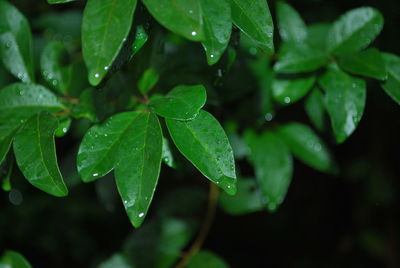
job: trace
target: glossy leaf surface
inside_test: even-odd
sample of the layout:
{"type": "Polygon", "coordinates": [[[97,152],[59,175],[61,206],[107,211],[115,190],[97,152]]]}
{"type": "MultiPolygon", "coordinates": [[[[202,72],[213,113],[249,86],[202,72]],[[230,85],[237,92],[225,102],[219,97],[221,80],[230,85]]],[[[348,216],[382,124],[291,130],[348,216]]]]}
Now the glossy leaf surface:
{"type": "Polygon", "coordinates": [[[144,0],[142,1],[154,18],[162,25],[171,31],[180,35],[190,40],[197,41],[202,41],[205,37],[203,27],[203,19],[202,12],[199,0],[166,0],[162,1],[154,0],[144,0]]]}
{"type": "Polygon", "coordinates": [[[48,3],[51,4],[57,4],[68,3],[76,0],[48,0],[48,3]]]}
{"type": "Polygon", "coordinates": [[[273,23],[272,19],[267,2],[263,0],[229,0],[231,5],[232,18],[235,25],[252,40],[257,43],[258,47],[259,47],[268,54],[272,54],[274,52],[273,35],[273,23]]]}
{"type": "Polygon", "coordinates": [[[325,92],[325,105],[328,112],[337,143],[342,143],[353,133],[361,119],[364,111],[366,99],[366,85],[365,81],[348,75],[346,73],[336,70],[329,70],[319,79],[319,83],[325,92]]]}
{"type": "Polygon", "coordinates": [[[227,0],[221,0],[217,1],[211,0],[200,0],[200,3],[203,15],[204,33],[205,38],[202,44],[206,52],[208,65],[214,65],[220,58],[227,47],[230,37],[232,28],[231,11],[229,3],[227,0]]]}
{"type": "Polygon", "coordinates": [[[0,259],[0,267],[3,268],[32,268],[32,267],[28,261],[19,253],[14,251],[6,251],[0,259]]]}
{"type": "Polygon", "coordinates": [[[272,83],[272,91],[274,99],[278,102],[285,105],[293,103],[299,100],[306,95],[313,86],[316,80],[314,76],[309,77],[293,79],[274,79],[272,83]]]}
{"type": "Polygon", "coordinates": [[[15,137],[14,144],[14,151],[17,163],[21,171],[29,182],[36,187],[52,195],[60,197],[68,195],[68,191],[64,183],[62,176],[58,167],[56,153],[55,149],[54,134],[58,126],[58,119],[46,112],[42,112],[28,119],[22,128],[15,137]]]}
{"type": "Polygon", "coordinates": [[[190,86],[186,85],[182,85],[174,88],[164,97],[153,99],[155,100],[150,101],[150,108],[159,115],[169,119],[184,120],[190,120],[196,117],[200,110],[205,104],[206,100],[206,91],[203,85],[198,85],[190,86]]]}
{"type": "Polygon", "coordinates": [[[82,50],[84,59],[89,72],[89,81],[91,85],[95,86],[99,84],[105,76],[119,53],[123,45],[127,38],[130,31],[137,2],[137,0],[116,0],[112,1],[104,0],[89,0],[86,5],[84,12],[82,26],[82,50]]]}
{"type": "Polygon", "coordinates": [[[307,36],[307,27],[300,15],[292,6],[282,1],[278,1],[276,5],[277,11],[278,27],[281,38],[285,41],[293,41],[297,42],[304,41],[307,36]]]}
{"type": "Polygon", "coordinates": [[[162,140],[163,138],[160,124],[157,117],[153,113],[147,112],[139,112],[130,131],[130,135],[125,138],[123,146],[121,146],[118,152],[118,156],[120,160],[115,167],[115,173],[116,183],[126,211],[132,223],[135,227],[139,227],[143,221],[150,205],[158,181],[162,156],[162,140]]]}
{"type": "Polygon", "coordinates": [[[6,1],[2,0],[0,2],[0,57],[5,67],[17,78],[24,82],[33,82],[34,80],[33,51],[32,46],[32,36],[29,24],[25,17],[13,6],[6,1]]]}
{"type": "Polygon", "coordinates": [[[174,143],[182,154],[206,177],[217,184],[229,194],[233,195],[236,191],[236,177],[233,153],[227,137],[223,129],[215,118],[206,111],[200,110],[198,116],[194,119],[190,121],[180,121],[169,119],[166,120],[167,126],[174,143]]]}
{"type": "Polygon", "coordinates": [[[380,51],[374,48],[369,48],[369,49],[356,53],[349,54],[339,58],[338,63],[340,67],[344,70],[353,74],[360,75],[373,78],[380,80],[385,80],[387,77],[387,72],[385,67],[385,63],[383,59],[380,51]]]}
{"type": "Polygon", "coordinates": [[[286,145],[276,134],[266,130],[261,136],[256,136],[254,133],[246,134],[246,141],[250,149],[250,160],[254,166],[256,177],[262,193],[263,201],[270,211],[275,211],[277,208],[283,201],[290,183],[292,177],[293,163],[292,157],[288,147],[286,145]]]}
{"type": "Polygon", "coordinates": [[[357,51],[363,49],[371,43],[381,31],[383,26],[383,17],[379,11],[370,7],[359,7],[361,8],[354,9],[341,16],[332,26],[329,32],[327,42],[329,51],[336,55],[340,55],[357,51]]]}
{"type": "Polygon", "coordinates": [[[278,128],[278,134],[285,142],[289,147],[293,154],[295,156],[303,162],[308,165],[318,170],[323,171],[328,171],[332,170],[333,166],[333,161],[330,153],[328,149],[322,140],[317,136],[313,130],[306,125],[298,123],[289,123],[278,128]]]}
{"type": "Polygon", "coordinates": [[[163,138],[162,155],[162,159],[165,164],[172,168],[175,168],[176,166],[173,154],[170,147],[169,141],[165,138],[163,138]]]}

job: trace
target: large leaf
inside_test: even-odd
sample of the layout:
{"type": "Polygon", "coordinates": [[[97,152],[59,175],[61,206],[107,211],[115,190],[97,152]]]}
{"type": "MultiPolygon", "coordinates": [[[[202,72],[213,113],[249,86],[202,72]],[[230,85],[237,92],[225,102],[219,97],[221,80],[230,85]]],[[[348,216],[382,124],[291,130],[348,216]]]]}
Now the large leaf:
{"type": "Polygon", "coordinates": [[[118,189],[127,213],[132,223],[135,227],[139,227],[143,221],[152,200],[159,176],[162,157],[162,140],[163,138],[160,124],[157,117],[153,113],[147,112],[139,112],[128,136],[124,140],[124,144],[119,148],[119,160],[115,168],[115,176],[118,189]]]}
{"type": "Polygon", "coordinates": [[[197,254],[193,256],[189,263],[187,267],[190,268],[201,268],[205,267],[210,268],[229,268],[229,265],[220,257],[211,251],[203,250],[197,253],[197,254]]]}
{"type": "Polygon", "coordinates": [[[213,0],[200,0],[200,3],[203,14],[204,32],[205,37],[202,44],[206,52],[208,64],[211,65],[215,64],[220,58],[228,45],[231,33],[232,27],[231,11],[229,3],[225,0],[221,0],[217,1],[213,0]]]}
{"type": "Polygon", "coordinates": [[[40,111],[56,112],[61,110],[64,108],[55,95],[43,86],[33,84],[15,83],[0,90],[0,121],[7,121],[11,118],[23,120],[40,111]]]}
{"type": "Polygon", "coordinates": [[[102,80],[115,60],[128,36],[132,25],[134,12],[137,4],[137,0],[116,0],[112,1],[106,0],[89,0],[86,5],[84,12],[82,26],[82,49],[85,62],[89,72],[89,81],[94,86],[98,85],[102,80]]]}
{"type": "Polygon", "coordinates": [[[234,215],[240,215],[258,211],[264,208],[263,198],[257,184],[256,183],[255,179],[249,178],[239,178],[237,182],[238,184],[238,190],[235,196],[231,196],[225,193],[221,193],[220,197],[219,202],[220,207],[227,213],[234,215]]]}
{"type": "Polygon", "coordinates": [[[233,153],[227,137],[223,129],[215,118],[206,111],[200,110],[198,116],[194,119],[190,121],[180,121],[169,119],[166,120],[167,126],[174,143],[182,154],[206,177],[217,184],[229,194],[233,195],[236,191],[236,177],[233,153]]]}
{"type": "Polygon", "coordinates": [[[201,108],[205,105],[206,99],[206,91],[203,85],[188,86],[186,85],[182,85],[174,88],[164,97],[156,98],[150,102],[150,108],[159,115],[169,119],[184,120],[189,120],[195,118],[199,112],[201,108]]]}
{"type": "Polygon", "coordinates": [[[50,42],[45,48],[42,54],[41,59],[41,71],[44,78],[50,86],[62,94],[66,94],[71,81],[72,69],[72,65],[66,65],[65,61],[67,57],[67,50],[62,42],[50,42]]]}
{"type": "Polygon", "coordinates": [[[288,42],[283,44],[283,45],[279,51],[278,60],[274,66],[274,70],[280,73],[291,73],[308,72],[316,70],[323,66],[327,63],[329,58],[327,54],[324,50],[316,49],[305,43],[300,43],[288,42]]]}
{"type": "Polygon", "coordinates": [[[344,142],[354,131],[360,121],[364,111],[366,99],[366,84],[364,80],[352,77],[343,72],[336,70],[329,70],[319,79],[319,83],[326,93],[324,98],[325,102],[325,105],[331,120],[332,126],[337,142],[340,143],[344,142]]]}
{"type": "Polygon", "coordinates": [[[385,80],[387,77],[387,71],[385,67],[385,63],[383,59],[382,55],[380,51],[374,48],[370,48],[360,52],[342,56],[338,59],[338,63],[340,67],[344,70],[354,74],[374,78],[380,80],[385,80]]]}
{"type": "Polygon", "coordinates": [[[58,167],[56,153],[55,149],[54,134],[58,126],[58,122],[57,118],[46,112],[41,112],[27,120],[27,121],[15,137],[14,144],[14,151],[17,163],[21,171],[29,182],[36,187],[48,193],[59,197],[66,196],[68,192],[58,167]]]}
{"type": "Polygon", "coordinates": [[[29,263],[20,253],[13,251],[6,251],[0,259],[0,267],[3,268],[30,268],[32,267],[29,263]]]}
{"type": "Polygon", "coordinates": [[[388,77],[384,84],[382,86],[386,93],[395,101],[399,104],[400,104],[400,58],[396,55],[387,53],[383,53],[383,57],[388,75],[388,77]]]}
{"type": "Polygon", "coordinates": [[[274,79],[272,82],[272,91],[274,99],[278,102],[285,105],[294,103],[304,97],[314,84],[316,80],[315,76],[310,77],[291,79],[274,79]]]}
{"type": "Polygon", "coordinates": [[[267,53],[270,54],[274,53],[273,34],[273,23],[272,19],[267,2],[268,1],[262,0],[229,0],[231,4],[232,18],[235,25],[251,39],[256,42],[259,47],[267,53]]]}
{"type": "Polygon", "coordinates": [[[162,25],[168,29],[190,40],[197,41],[201,41],[205,39],[205,36],[203,28],[203,19],[202,12],[199,0],[165,0],[161,1],[157,0],[144,0],[142,1],[154,18],[162,25]]]}
{"type": "Polygon", "coordinates": [[[360,50],[368,46],[373,41],[383,28],[383,17],[379,11],[370,7],[359,7],[361,8],[354,9],[341,16],[332,26],[329,32],[327,42],[329,51],[336,55],[346,54],[360,50]]]}
{"type": "Polygon", "coordinates": [[[25,17],[13,6],[6,1],[0,0],[0,57],[6,68],[15,76],[24,82],[34,82],[33,52],[32,47],[32,36],[29,24],[25,17]]]}
{"type": "Polygon", "coordinates": [[[263,200],[267,207],[271,211],[275,211],[277,208],[283,201],[290,183],[292,177],[293,161],[289,149],[283,141],[276,134],[266,130],[260,137],[252,133],[246,133],[246,140],[250,150],[250,160],[254,166],[256,177],[261,189],[263,200]]]}
{"type": "Polygon", "coordinates": [[[331,171],[333,168],[333,161],[330,153],[328,149],[324,143],[315,133],[312,129],[307,126],[303,124],[297,123],[289,123],[278,128],[278,132],[279,136],[284,139],[284,140],[289,147],[293,154],[299,159],[306,164],[318,170],[323,171],[331,171]]]}
{"type": "Polygon", "coordinates": [[[286,3],[282,1],[278,1],[276,6],[277,10],[278,27],[281,38],[285,41],[292,41],[299,42],[304,41],[307,37],[307,27],[300,15],[293,7],[286,3]]]}

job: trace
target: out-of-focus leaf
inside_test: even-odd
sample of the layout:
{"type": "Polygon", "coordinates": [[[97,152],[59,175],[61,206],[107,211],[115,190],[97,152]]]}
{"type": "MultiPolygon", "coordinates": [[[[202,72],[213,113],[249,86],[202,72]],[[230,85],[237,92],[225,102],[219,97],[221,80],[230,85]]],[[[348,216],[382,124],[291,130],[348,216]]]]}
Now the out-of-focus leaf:
{"type": "Polygon", "coordinates": [[[294,103],[304,97],[313,86],[316,80],[315,76],[311,76],[311,77],[291,79],[274,79],[272,83],[272,90],[274,99],[281,104],[285,105],[294,103]]]}
{"type": "Polygon", "coordinates": [[[214,253],[210,251],[204,250],[202,250],[192,257],[187,267],[190,268],[201,268],[205,267],[210,268],[229,268],[229,265],[220,257],[214,253]]]}
{"type": "Polygon", "coordinates": [[[51,4],[61,4],[71,2],[76,0],[48,0],[48,3],[51,4]]]}
{"type": "Polygon", "coordinates": [[[292,41],[299,42],[304,41],[307,37],[307,27],[300,15],[293,7],[286,3],[282,1],[278,1],[276,6],[277,10],[278,27],[281,38],[285,41],[292,41]]]}
{"type": "Polygon", "coordinates": [[[229,141],[223,129],[219,123],[212,115],[205,111],[201,110],[195,119],[188,121],[180,121],[169,119],[166,120],[168,129],[173,141],[179,150],[203,175],[216,184],[228,193],[232,195],[236,193],[236,179],[235,166],[233,154],[229,141]]]}
{"type": "Polygon", "coordinates": [[[33,60],[32,37],[31,30],[28,22],[24,16],[12,5],[6,1],[2,0],[0,2],[0,57],[5,67],[15,76],[23,82],[34,82],[34,69],[33,60]]]}
{"type": "Polygon", "coordinates": [[[133,268],[133,266],[129,263],[128,259],[125,255],[118,253],[116,253],[108,259],[100,264],[98,267],[99,268],[133,268]]]}
{"type": "Polygon", "coordinates": [[[326,111],[324,103],[324,99],[323,95],[320,90],[316,87],[311,91],[311,92],[307,98],[305,99],[304,106],[306,112],[309,118],[315,127],[320,131],[324,130],[325,126],[325,117],[326,111]]]}
{"type": "Polygon", "coordinates": [[[361,119],[364,111],[366,100],[366,85],[365,81],[348,75],[346,73],[336,70],[329,70],[319,79],[319,83],[325,92],[325,105],[329,115],[336,140],[339,144],[343,142],[353,133],[361,119]]]}
{"type": "Polygon", "coordinates": [[[384,82],[382,86],[384,90],[393,100],[399,104],[400,104],[400,58],[396,55],[388,53],[382,53],[388,75],[388,79],[384,82]]]}
{"type": "Polygon", "coordinates": [[[157,83],[159,79],[159,75],[157,71],[153,68],[148,68],[150,69],[145,70],[139,80],[137,85],[139,89],[142,94],[145,94],[153,88],[157,83]]]}
{"type": "Polygon", "coordinates": [[[32,267],[28,261],[19,253],[14,251],[6,251],[0,259],[0,267],[3,268],[32,268],[32,267]]]}
{"type": "Polygon", "coordinates": [[[379,11],[371,7],[361,7],[352,10],[344,14],[337,20],[333,24],[329,32],[327,40],[328,50],[335,55],[340,55],[354,52],[362,49],[368,46],[376,37],[381,31],[383,27],[383,17],[379,11]]]}

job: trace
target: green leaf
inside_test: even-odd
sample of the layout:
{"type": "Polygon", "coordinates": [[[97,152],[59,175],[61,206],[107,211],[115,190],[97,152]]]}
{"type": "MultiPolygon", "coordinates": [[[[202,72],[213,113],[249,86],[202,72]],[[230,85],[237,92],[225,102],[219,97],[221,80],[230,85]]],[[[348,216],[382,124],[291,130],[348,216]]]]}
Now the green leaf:
{"type": "Polygon", "coordinates": [[[132,223],[135,227],[139,227],[142,223],[150,205],[158,181],[162,156],[162,133],[160,124],[157,117],[153,113],[147,112],[143,112],[138,114],[129,134],[124,140],[123,146],[118,150],[119,160],[115,169],[115,176],[118,189],[127,213],[132,223]]]}
{"type": "Polygon", "coordinates": [[[48,0],[48,3],[51,4],[57,4],[68,3],[76,0],[48,0]]]}
{"type": "Polygon", "coordinates": [[[229,265],[222,259],[219,256],[212,252],[206,250],[202,250],[192,257],[187,267],[190,268],[205,268],[203,267],[212,268],[229,268],[229,265]]]}
{"type": "Polygon", "coordinates": [[[96,93],[94,88],[89,88],[84,90],[81,94],[79,98],[79,102],[78,104],[73,106],[72,111],[72,115],[76,118],[87,118],[92,121],[97,121],[96,106],[95,101],[95,97],[96,93]]]}
{"type": "Polygon", "coordinates": [[[327,51],[327,38],[330,28],[332,27],[331,24],[325,23],[316,23],[309,26],[308,27],[308,36],[306,42],[309,46],[315,49],[315,51],[327,51]]]}
{"type": "Polygon", "coordinates": [[[235,25],[244,33],[251,39],[264,51],[269,54],[274,54],[273,33],[273,23],[272,19],[267,2],[268,1],[262,0],[229,0],[231,5],[232,18],[235,25]]]}
{"type": "Polygon", "coordinates": [[[0,121],[0,164],[2,163],[6,156],[11,146],[14,136],[16,132],[22,124],[20,120],[14,120],[10,118],[9,120],[4,121],[0,121]]]}
{"type": "Polygon", "coordinates": [[[55,136],[58,137],[62,137],[66,135],[71,126],[72,121],[71,117],[67,116],[63,116],[59,117],[59,125],[55,133],[55,136]]]}
{"type": "Polygon", "coordinates": [[[310,120],[316,128],[320,131],[324,130],[325,126],[325,117],[326,113],[325,112],[324,97],[320,90],[316,87],[315,87],[306,99],[304,105],[305,110],[310,120]]]}
{"type": "Polygon", "coordinates": [[[33,50],[32,47],[32,36],[29,24],[25,17],[12,5],[6,1],[2,0],[0,2],[0,17],[2,18],[0,21],[0,57],[4,65],[12,74],[24,82],[34,82],[33,50]]]}
{"type": "Polygon", "coordinates": [[[20,253],[13,251],[6,251],[2,257],[0,259],[0,267],[3,267],[4,264],[4,268],[28,268],[32,268],[32,267],[29,263],[20,253]]]}
{"type": "Polygon", "coordinates": [[[336,70],[329,70],[319,79],[319,83],[325,92],[325,105],[331,120],[332,126],[337,142],[340,143],[344,142],[354,131],[360,121],[364,111],[366,99],[366,85],[365,81],[348,75],[346,73],[336,70]]]}
{"type": "Polygon", "coordinates": [[[384,21],[383,17],[379,11],[371,7],[361,7],[352,10],[346,13],[333,23],[332,27],[329,32],[327,42],[329,51],[336,55],[346,54],[360,50],[368,46],[382,30],[384,21]]]}
{"type": "Polygon", "coordinates": [[[66,65],[65,60],[68,56],[66,48],[62,42],[50,42],[45,48],[42,54],[41,59],[41,71],[45,80],[49,85],[60,93],[65,95],[67,92],[70,85],[72,72],[72,65],[66,65]]]}
{"type": "Polygon", "coordinates": [[[137,4],[137,0],[116,0],[112,1],[106,0],[88,0],[84,12],[82,26],[82,49],[85,62],[89,72],[89,81],[91,85],[96,86],[100,83],[105,76],[115,60],[128,36],[132,25],[134,12],[137,4]]]}
{"type": "Polygon", "coordinates": [[[139,89],[139,91],[143,94],[145,94],[153,88],[157,83],[159,79],[159,75],[157,71],[153,68],[150,68],[145,70],[139,80],[137,85],[139,89]]]}
{"type": "Polygon", "coordinates": [[[281,38],[285,41],[292,41],[299,42],[304,41],[307,37],[307,27],[305,23],[298,12],[290,5],[282,1],[278,1],[276,5],[277,13],[278,27],[281,38]]]}
{"type": "Polygon", "coordinates": [[[163,26],[173,32],[193,41],[203,41],[205,37],[203,26],[203,19],[202,12],[199,0],[165,0],[161,1],[157,0],[142,0],[144,4],[153,17],[163,26]]]}
{"type": "Polygon", "coordinates": [[[269,131],[265,131],[261,136],[257,136],[254,134],[249,132],[245,134],[246,141],[250,149],[250,160],[254,166],[256,178],[260,186],[263,198],[263,202],[267,205],[268,210],[275,211],[283,201],[291,181],[293,166],[293,161],[289,150],[285,143],[275,134],[269,131]]]}
{"type": "Polygon", "coordinates": [[[236,192],[236,177],[233,153],[227,137],[223,129],[217,120],[212,115],[205,111],[201,110],[195,119],[188,121],[180,121],[169,119],[166,120],[168,129],[173,141],[179,150],[204,176],[218,185],[229,194],[234,195],[236,192]]]}
{"type": "Polygon", "coordinates": [[[130,264],[127,257],[125,255],[118,253],[116,253],[108,259],[100,264],[98,267],[99,268],[132,268],[132,264],[131,266],[130,264]]]}
{"type": "Polygon", "coordinates": [[[274,79],[272,82],[272,91],[274,99],[278,102],[285,105],[294,103],[304,97],[313,86],[316,80],[315,76],[310,77],[291,79],[274,79]]]}
{"type": "Polygon", "coordinates": [[[255,180],[251,178],[240,178],[237,180],[238,186],[237,186],[238,190],[235,196],[231,196],[223,192],[220,196],[219,203],[220,207],[227,213],[234,215],[240,215],[249,213],[259,211],[264,208],[263,199],[261,193],[255,180]]]}
{"type": "Polygon", "coordinates": [[[132,56],[136,54],[144,45],[146,43],[148,39],[148,35],[142,25],[138,25],[136,29],[135,39],[132,45],[132,49],[131,50],[132,56]]]}
{"type": "Polygon", "coordinates": [[[58,119],[45,111],[31,117],[17,134],[14,141],[14,151],[17,163],[21,171],[27,180],[36,187],[50,194],[58,197],[62,197],[68,195],[68,190],[65,185],[61,174],[58,167],[55,148],[54,135],[55,132],[58,127],[58,119]]]}
{"type": "Polygon", "coordinates": [[[228,45],[231,33],[232,27],[231,11],[229,3],[225,0],[221,0],[217,1],[213,0],[200,0],[200,3],[203,14],[204,32],[205,37],[202,44],[206,52],[208,65],[214,65],[221,57],[228,45]]]}
{"type": "Polygon", "coordinates": [[[316,49],[312,47],[305,43],[299,43],[289,42],[283,44],[278,54],[278,60],[274,66],[274,71],[281,73],[290,73],[309,72],[314,71],[318,69],[328,63],[329,57],[325,51],[316,49]]]}
{"type": "Polygon", "coordinates": [[[165,138],[163,137],[162,155],[162,159],[164,163],[168,166],[172,168],[175,168],[176,166],[173,154],[172,153],[169,143],[169,141],[165,138]]]}
{"type": "Polygon", "coordinates": [[[393,100],[399,104],[400,104],[400,58],[396,55],[388,53],[382,53],[388,75],[388,77],[384,84],[383,83],[382,87],[384,90],[393,100]]]}
{"type": "Polygon", "coordinates": [[[374,48],[370,48],[363,51],[346,55],[339,57],[338,62],[339,66],[344,70],[353,74],[360,75],[373,78],[380,80],[385,80],[387,77],[387,72],[385,67],[385,63],[383,59],[380,51],[374,48]]]}
{"type": "Polygon", "coordinates": [[[294,156],[301,160],[304,163],[318,170],[323,171],[329,171],[333,170],[334,165],[333,160],[329,151],[327,147],[324,143],[315,133],[312,129],[307,126],[303,124],[297,123],[289,123],[280,127],[277,131],[279,135],[286,143],[292,152],[294,156]]]}
{"type": "Polygon", "coordinates": [[[151,109],[159,115],[166,118],[178,120],[190,120],[196,117],[200,110],[205,104],[207,98],[206,93],[204,86],[200,85],[189,86],[187,85],[181,85],[174,88],[164,97],[151,100],[149,105],[151,109]]]}
{"type": "Polygon", "coordinates": [[[9,120],[11,118],[24,120],[28,118],[34,114],[41,111],[58,112],[64,108],[55,95],[43,86],[33,84],[15,83],[0,90],[0,122],[9,120]]]}

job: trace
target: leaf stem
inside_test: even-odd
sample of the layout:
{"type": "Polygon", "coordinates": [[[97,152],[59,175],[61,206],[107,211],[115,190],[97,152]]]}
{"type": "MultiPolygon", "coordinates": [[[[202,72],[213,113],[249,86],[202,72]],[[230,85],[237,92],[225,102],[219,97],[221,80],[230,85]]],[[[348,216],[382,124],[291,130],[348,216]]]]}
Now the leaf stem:
{"type": "Polygon", "coordinates": [[[214,183],[210,182],[209,185],[210,185],[208,201],[208,206],[206,214],[200,230],[195,240],[187,252],[183,254],[181,261],[174,268],[181,268],[186,267],[190,260],[201,248],[211,228],[215,215],[218,199],[219,193],[219,189],[214,183]]]}

